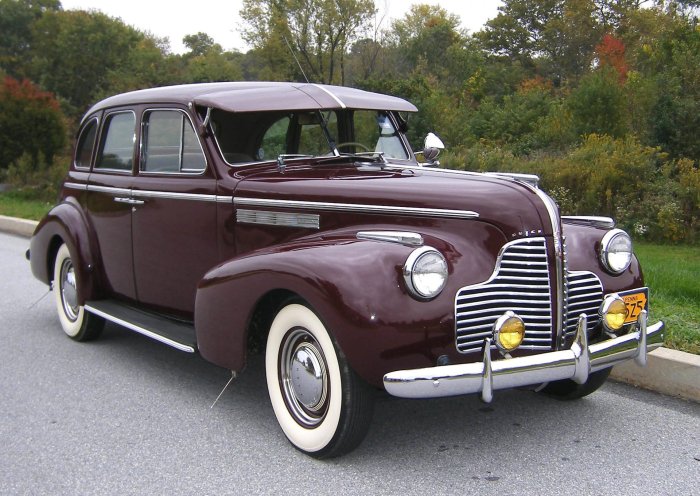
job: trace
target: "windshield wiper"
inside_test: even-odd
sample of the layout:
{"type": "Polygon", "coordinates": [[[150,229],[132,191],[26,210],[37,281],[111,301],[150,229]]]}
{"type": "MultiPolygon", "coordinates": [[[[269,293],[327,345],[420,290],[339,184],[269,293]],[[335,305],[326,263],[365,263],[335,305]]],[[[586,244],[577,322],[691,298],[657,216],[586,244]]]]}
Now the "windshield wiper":
{"type": "Polygon", "coordinates": [[[286,166],[285,159],[294,159],[309,158],[313,158],[313,155],[305,154],[280,154],[277,158],[277,162],[278,168],[280,172],[284,172],[286,166]]]}
{"type": "Polygon", "coordinates": [[[321,164],[334,163],[350,159],[354,159],[374,164],[376,163],[385,164],[384,152],[359,152],[355,153],[340,153],[339,155],[335,156],[315,157],[315,162],[321,164]]]}

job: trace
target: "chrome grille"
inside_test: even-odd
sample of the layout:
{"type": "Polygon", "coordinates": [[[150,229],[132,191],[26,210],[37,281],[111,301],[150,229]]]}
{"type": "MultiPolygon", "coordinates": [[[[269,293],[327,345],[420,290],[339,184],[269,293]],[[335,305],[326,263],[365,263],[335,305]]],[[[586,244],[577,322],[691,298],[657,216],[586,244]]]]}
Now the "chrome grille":
{"type": "Polygon", "coordinates": [[[578,319],[581,313],[585,313],[588,320],[587,332],[590,334],[600,320],[598,311],[603,299],[603,290],[601,282],[596,275],[590,272],[567,272],[566,279],[566,285],[568,288],[568,293],[565,326],[565,335],[567,339],[575,334],[578,319]]]}
{"type": "Polygon", "coordinates": [[[466,353],[480,350],[486,337],[491,336],[494,322],[508,310],[512,310],[522,318],[526,327],[525,337],[520,349],[550,350],[552,346],[552,308],[546,243],[544,238],[532,238],[509,243],[501,250],[493,276],[484,283],[462,288],[457,292],[455,311],[456,315],[456,345],[459,352],[466,353]]]}

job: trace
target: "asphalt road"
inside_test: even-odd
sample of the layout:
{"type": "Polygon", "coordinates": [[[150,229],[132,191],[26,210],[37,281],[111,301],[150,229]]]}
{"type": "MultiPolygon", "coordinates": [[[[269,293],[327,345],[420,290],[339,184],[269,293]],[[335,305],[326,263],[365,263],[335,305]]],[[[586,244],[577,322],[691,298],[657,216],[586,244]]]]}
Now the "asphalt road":
{"type": "Polygon", "coordinates": [[[3,343],[0,358],[0,495],[38,494],[95,495],[253,494],[370,495],[454,494],[621,495],[700,495],[700,405],[610,382],[589,398],[574,402],[561,402],[526,391],[496,392],[494,403],[487,406],[474,397],[418,401],[394,399],[378,393],[374,422],[361,448],[343,458],[322,462],[306,457],[291,447],[276,424],[265,388],[262,357],[254,357],[248,369],[233,383],[213,410],[209,407],[229,377],[228,371],[212,366],[196,355],[185,354],[110,324],[99,341],[77,344],[63,335],[54,312],[52,293],[33,305],[48,289],[32,277],[24,255],[28,240],[0,233],[0,331],[3,343]]]}

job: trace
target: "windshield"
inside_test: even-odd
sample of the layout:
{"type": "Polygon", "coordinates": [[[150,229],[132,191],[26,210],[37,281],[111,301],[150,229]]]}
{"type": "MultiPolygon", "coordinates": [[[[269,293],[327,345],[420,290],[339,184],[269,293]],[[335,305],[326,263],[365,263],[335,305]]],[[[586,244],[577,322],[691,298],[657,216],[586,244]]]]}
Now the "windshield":
{"type": "Polygon", "coordinates": [[[360,155],[381,155],[386,159],[409,160],[411,156],[404,146],[400,133],[395,127],[389,112],[372,110],[347,110],[322,111],[237,113],[214,110],[211,117],[211,126],[224,159],[231,164],[273,160],[282,155],[333,156],[336,149],[339,154],[360,155]]]}

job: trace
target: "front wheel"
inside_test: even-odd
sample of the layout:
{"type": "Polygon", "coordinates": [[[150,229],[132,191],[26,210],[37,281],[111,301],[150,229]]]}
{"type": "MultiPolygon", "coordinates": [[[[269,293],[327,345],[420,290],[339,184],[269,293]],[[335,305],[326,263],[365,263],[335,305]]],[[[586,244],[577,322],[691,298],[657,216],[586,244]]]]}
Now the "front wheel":
{"type": "Polygon", "coordinates": [[[64,332],[72,339],[79,341],[89,340],[98,337],[104,326],[104,319],[85,311],[83,306],[78,304],[78,280],[73,260],[66,244],[62,244],[57,252],[54,264],[53,288],[58,316],[64,332]]]}
{"type": "Polygon", "coordinates": [[[597,390],[604,384],[611,372],[612,368],[607,368],[590,374],[586,382],[582,384],[578,384],[574,381],[569,379],[551,382],[542,389],[542,392],[557,399],[564,400],[572,400],[581,398],[590,394],[597,390]]]}
{"type": "Polygon", "coordinates": [[[278,312],[271,326],[267,342],[265,362],[268,391],[277,420],[288,440],[298,449],[316,458],[329,458],[347,453],[357,447],[365,436],[373,414],[373,391],[349,367],[343,355],[321,321],[313,311],[304,305],[294,303],[285,306],[278,312]]]}

